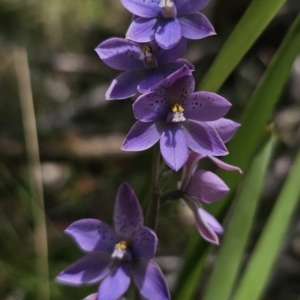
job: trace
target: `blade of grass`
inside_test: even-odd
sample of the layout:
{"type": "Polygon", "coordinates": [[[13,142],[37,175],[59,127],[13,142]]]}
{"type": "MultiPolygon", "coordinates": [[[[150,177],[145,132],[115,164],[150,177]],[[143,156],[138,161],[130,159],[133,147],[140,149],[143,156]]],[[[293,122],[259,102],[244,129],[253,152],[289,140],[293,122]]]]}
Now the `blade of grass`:
{"type": "Polygon", "coordinates": [[[37,132],[31,87],[27,53],[25,48],[15,46],[13,49],[13,54],[19,90],[19,94],[21,106],[24,128],[25,140],[28,159],[28,168],[31,190],[32,206],[34,225],[34,239],[36,255],[36,268],[37,276],[41,281],[42,284],[37,284],[38,298],[41,299],[48,300],[49,296],[48,253],[47,238],[46,219],[45,215],[43,191],[41,167],[40,162],[37,132]]]}
{"type": "MultiPolygon", "coordinates": [[[[198,280],[203,270],[204,265],[206,256],[209,252],[209,244],[200,238],[198,231],[197,230],[197,235],[195,240],[191,240],[191,243],[195,243],[191,246],[199,246],[199,250],[197,259],[193,261],[189,261],[190,265],[187,264],[185,260],[185,267],[190,271],[186,273],[186,277],[184,282],[181,286],[177,285],[175,290],[174,290],[172,299],[177,300],[188,299],[192,299],[193,294],[195,290],[195,288],[198,284],[198,280]]],[[[188,247],[187,249],[193,251],[193,247],[188,247]]],[[[192,251],[188,257],[192,257],[193,253],[192,251]]]]}
{"type": "Polygon", "coordinates": [[[251,4],[230,36],[227,40],[219,54],[199,86],[199,90],[216,91],[221,87],[223,83],[257,39],[262,32],[274,17],[286,1],[287,0],[254,0],[251,4]]]}
{"type": "Polygon", "coordinates": [[[291,168],[288,176],[272,210],[271,214],[264,229],[248,264],[247,268],[242,276],[240,283],[234,296],[233,300],[243,300],[245,299],[258,300],[262,294],[268,282],[269,276],[281,248],[283,244],[284,236],[286,233],[300,196],[299,174],[300,166],[300,150],[291,168]]]}
{"type": "MultiPolygon", "coordinates": [[[[289,74],[294,61],[300,50],[300,16],[298,16],[278,50],[255,92],[251,98],[242,118],[242,125],[233,140],[228,147],[230,154],[223,159],[228,163],[235,164],[245,170],[257,145],[260,136],[266,123],[270,117],[272,111],[279,98],[289,74]]],[[[198,233],[195,231],[190,240],[187,253],[182,270],[178,278],[176,293],[187,284],[192,288],[187,282],[190,278],[193,267],[197,268],[197,262],[201,263],[199,255],[202,247],[198,233]]],[[[220,170],[217,174],[224,179],[224,180],[231,189],[231,192],[221,201],[211,206],[212,213],[219,216],[228,204],[240,180],[240,176],[232,172],[227,172],[220,170]]]]}
{"type": "Polygon", "coordinates": [[[274,138],[269,134],[269,138],[254,158],[246,175],[239,193],[236,198],[230,221],[229,222],[215,266],[208,283],[206,292],[202,300],[212,300],[217,299],[224,300],[228,300],[231,292],[240,266],[243,259],[243,254],[251,229],[254,219],[256,208],[257,207],[267,169],[275,143],[274,138]]]}

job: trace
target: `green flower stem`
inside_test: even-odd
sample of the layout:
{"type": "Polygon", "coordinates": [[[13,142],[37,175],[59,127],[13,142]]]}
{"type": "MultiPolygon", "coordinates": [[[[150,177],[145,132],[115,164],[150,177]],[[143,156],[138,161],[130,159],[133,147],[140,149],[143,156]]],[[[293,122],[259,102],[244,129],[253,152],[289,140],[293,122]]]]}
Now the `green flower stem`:
{"type": "Polygon", "coordinates": [[[161,195],[160,200],[161,204],[163,204],[167,202],[168,201],[172,200],[176,200],[184,197],[183,191],[179,190],[171,190],[169,191],[168,191],[161,195]]]}
{"type": "Polygon", "coordinates": [[[158,215],[160,203],[160,195],[158,185],[159,181],[159,177],[160,155],[159,146],[158,144],[154,146],[153,160],[152,169],[151,190],[151,198],[150,203],[148,209],[148,225],[151,229],[156,230],[158,215]]]}

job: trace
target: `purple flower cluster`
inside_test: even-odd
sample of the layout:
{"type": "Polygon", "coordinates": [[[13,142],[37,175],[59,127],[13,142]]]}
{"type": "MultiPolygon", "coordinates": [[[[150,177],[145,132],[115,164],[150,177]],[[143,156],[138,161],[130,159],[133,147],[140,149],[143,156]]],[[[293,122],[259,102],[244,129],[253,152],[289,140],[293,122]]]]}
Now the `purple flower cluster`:
{"type": "MultiPolygon", "coordinates": [[[[171,169],[178,171],[183,168],[182,177],[175,192],[183,198],[194,214],[196,225],[201,236],[206,240],[214,244],[220,243],[217,234],[224,232],[221,224],[204,209],[206,205],[221,199],[229,190],[226,184],[216,175],[210,171],[197,170],[198,162],[207,157],[218,167],[226,170],[242,172],[239,168],[225,163],[215,157],[229,154],[224,143],[230,140],[240,125],[224,117],[231,105],[227,100],[218,94],[202,91],[195,91],[195,81],[193,76],[194,66],[182,57],[187,45],[187,39],[199,39],[215,34],[214,30],[208,19],[198,11],[206,6],[209,0],[120,0],[124,7],[133,14],[132,21],[125,38],[111,38],[101,43],[95,50],[104,63],[113,68],[123,72],[111,82],[106,94],[106,100],[120,100],[140,94],[133,104],[133,113],[137,120],[126,137],[122,149],[126,151],[140,151],[148,149],[158,142],[162,158],[171,169]]],[[[170,296],[165,279],[158,265],[152,261],[157,248],[157,236],[153,230],[144,226],[142,210],[133,191],[127,184],[122,184],[119,189],[116,199],[114,215],[114,230],[101,221],[93,219],[84,219],[73,223],[66,229],[66,233],[71,236],[86,255],[60,273],[57,278],[60,283],[76,285],[101,282],[97,293],[88,296],[84,300],[121,300],[129,287],[132,278],[144,300],[169,300],[170,296]]]]}

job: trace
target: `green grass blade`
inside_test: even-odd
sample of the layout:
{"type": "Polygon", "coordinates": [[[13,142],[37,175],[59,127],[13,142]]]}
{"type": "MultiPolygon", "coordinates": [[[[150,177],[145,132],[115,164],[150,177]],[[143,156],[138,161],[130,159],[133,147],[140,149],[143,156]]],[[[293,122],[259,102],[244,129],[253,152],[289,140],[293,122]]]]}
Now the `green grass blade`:
{"type": "Polygon", "coordinates": [[[223,240],[222,239],[221,247],[216,264],[209,281],[203,300],[213,300],[217,299],[222,300],[228,300],[231,292],[240,266],[243,258],[243,254],[251,229],[262,188],[267,169],[275,143],[274,138],[270,135],[268,140],[254,158],[246,175],[242,186],[237,197],[230,221],[223,240]]]}
{"type": "Polygon", "coordinates": [[[262,131],[266,123],[271,116],[274,107],[282,91],[289,76],[294,61],[300,50],[300,15],[298,15],[285,38],[262,79],[258,87],[251,98],[247,107],[240,121],[242,125],[235,137],[229,145],[230,154],[224,159],[228,162],[236,163],[242,168],[246,167],[250,157],[254,151],[262,131]]]}
{"type": "Polygon", "coordinates": [[[234,297],[233,300],[243,300],[245,299],[258,300],[262,294],[267,283],[273,266],[276,259],[283,244],[284,235],[286,234],[293,212],[294,212],[300,196],[299,173],[300,175],[300,150],[290,171],[290,172],[278,197],[275,205],[255,249],[247,268],[244,273],[234,297]]]}
{"type": "Polygon", "coordinates": [[[199,87],[200,90],[217,91],[250,48],[262,32],[274,17],[279,10],[286,1],[287,0],[254,0],[251,4],[231,35],[228,39],[211,67],[199,87]]]}
{"type": "MultiPolygon", "coordinates": [[[[294,61],[300,50],[300,16],[298,16],[278,50],[265,74],[262,79],[259,86],[251,98],[242,118],[242,125],[234,138],[228,147],[230,154],[224,158],[226,162],[237,165],[245,170],[254,152],[262,132],[279,98],[289,74],[294,61]]],[[[191,238],[190,247],[188,251],[189,254],[185,257],[185,263],[179,276],[177,291],[184,286],[192,271],[193,266],[196,266],[199,259],[199,252],[201,252],[201,241],[196,231],[191,238]]],[[[240,175],[233,172],[223,172],[221,171],[217,173],[222,177],[233,192],[235,191],[240,179],[240,175]]],[[[212,206],[212,214],[219,215],[223,211],[233,194],[229,193],[227,197],[212,206]]]]}
{"type": "Polygon", "coordinates": [[[203,270],[203,268],[205,264],[205,259],[209,251],[208,252],[209,247],[206,246],[203,255],[202,254],[198,260],[199,261],[194,262],[194,266],[191,270],[185,283],[179,291],[175,293],[175,297],[171,299],[177,300],[188,299],[192,299],[193,294],[195,289],[195,286],[198,286],[199,282],[198,279],[203,270]]]}

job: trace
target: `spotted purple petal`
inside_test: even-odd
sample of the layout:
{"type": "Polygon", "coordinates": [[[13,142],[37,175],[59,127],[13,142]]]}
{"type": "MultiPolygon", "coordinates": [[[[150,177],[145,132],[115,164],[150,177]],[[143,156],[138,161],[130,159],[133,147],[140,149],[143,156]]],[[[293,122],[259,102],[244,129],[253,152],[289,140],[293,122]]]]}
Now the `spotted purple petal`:
{"type": "Polygon", "coordinates": [[[115,232],[111,228],[110,226],[103,222],[95,219],[82,219],[71,224],[65,231],[68,234],[74,239],[82,250],[87,252],[96,251],[102,251],[110,253],[112,252],[117,239],[115,232]]]}
{"type": "Polygon", "coordinates": [[[157,245],[157,241],[158,243],[157,237],[154,231],[144,226],[141,226],[134,234],[132,246],[132,250],[134,254],[134,256],[139,258],[152,259],[154,256],[156,251],[157,245]]]}
{"type": "Polygon", "coordinates": [[[57,281],[61,283],[72,285],[86,284],[90,284],[98,282],[106,276],[111,272],[110,265],[111,259],[111,255],[107,253],[103,252],[91,252],[84,257],[73,264],[60,273],[57,277],[57,281]]]}
{"type": "Polygon", "coordinates": [[[143,214],[140,205],[136,196],[132,189],[127,183],[123,183],[119,188],[116,198],[114,214],[114,220],[115,230],[117,234],[120,238],[124,238],[126,240],[130,240],[135,232],[139,227],[143,225],[143,214]]]}
{"type": "Polygon", "coordinates": [[[169,293],[167,285],[163,275],[160,269],[157,264],[152,261],[140,259],[134,264],[133,263],[132,272],[133,278],[142,296],[146,299],[165,300],[171,300],[169,293]]]}
{"type": "Polygon", "coordinates": [[[190,197],[199,201],[202,201],[207,203],[211,203],[216,201],[223,197],[229,190],[228,186],[216,175],[209,171],[205,171],[201,170],[194,173],[191,178],[184,192],[190,197]]]}
{"type": "MultiPolygon", "coordinates": [[[[186,65],[191,71],[194,71],[194,66],[189,62],[185,59],[179,59],[174,62],[162,65],[160,69],[164,76],[165,77],[167,77],[175,72],[179,69],[186,65]]],[[[153,91],[155,87],[153,87],[152,89],[153,91]]]]}
{"type": "Polygon", "coordinates": [[[182,103],[184,107],[185,111],[184,110],[184,115],[186,115],[185,113],[186,109],[185,108],[190,104],[186,104],[186,100],[191,96],[195,88],[195,81],[190,71],[187,66],[183,66],[186,71],[180,74],[182,76],[179,76],[174,80],[172,84],[166,92],[166,96],[168,101],[170,104],[175,103],[182,103]]]}
{"type": "Polygon", "coordinates": [[[195,92],[190,95],[184,104],[185,111],[184,112],[185,117],[192,120],[204,122],[217,120],[224,116],[228,111],[231,105],[232,104],[222,97],[217,94],[209,92],[195,92]]]}
{"type": "Polygon", "coordinates": [[[178,18],[179,24],[180,22],[182,36],[189,39],[200,39],[215,34],[214,28],[208,20],[203,14],[199,13],[194,13],[188,15],[182,16],[178,18]]]}
{"type": "Polygon", "coordinates": [[[142,60],[140,59],[141,55],[141,51],[140,47],[137,43],[127,40],[120,38],[111,38],[101,43],[95,50],[99,56],[106,64],[112,68],[119,70],[131,70],[142,69],[144,68],[142,60]]]}
{"type": "Polygon", "coordinates": [[[189,152],[185,137],[180,127],[176,124],[169,124],[171,125],[166,125],[162,134],[160,141],[160,148],[162,156],[165,161],[169,167],[176,171],[180,169],[188,159],[189,152]]]}
{"type": "Polygon", "coordinates": [[[99,287],[98,294],[98,300],[116,300],[122,296],[127,290],[130,284],[130,275],[131,265],[127,262],[123,262],[119,267],[115,269],[112,273],[103,280],[99,287]]]}
{"type": "Polygon", "coordinates": [[[194,84],[194,79],[192,75],[192,73],[188,66],[184,65],[184,66],[173,73],[169,76],[157,87],[157,91],[161,92],[163,94],[167,94],[169,98],[175,95],[176,99],[180,99],[180,95],[176,94],[177,88],[175,87],[177,84],[180,85],[181,92],[188,94],[192,93],[194,90],[195,82],[194,84]],[[181,83],[184,82],[185,84],[181,83]]]}

